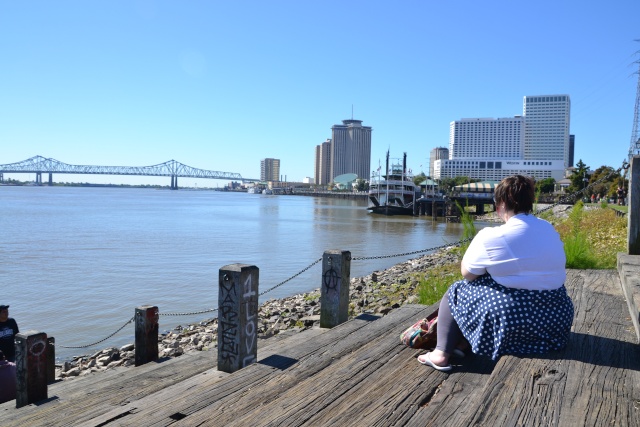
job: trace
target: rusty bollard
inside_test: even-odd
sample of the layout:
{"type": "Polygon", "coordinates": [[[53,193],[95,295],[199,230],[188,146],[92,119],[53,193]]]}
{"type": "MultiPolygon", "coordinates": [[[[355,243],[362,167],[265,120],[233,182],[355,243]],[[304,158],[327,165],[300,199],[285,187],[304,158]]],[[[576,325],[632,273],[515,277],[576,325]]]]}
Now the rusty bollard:
{"type": "Polygon", "coordinates": [[[135,309],[135,366],[139,366],[158,359],[158,335],[159,327],[158,320],[159,314],[157,306],[142,306],[135,309]]]}
{"type": "Polygon", "coordinates": [[[18,333],[15,338],[16,354],[16,409],[32,403],[47,399],[48,395],[47,384],[48,381],[47,334],[42,332],[34,331],[29,331],[25,333],[18,333]]]}

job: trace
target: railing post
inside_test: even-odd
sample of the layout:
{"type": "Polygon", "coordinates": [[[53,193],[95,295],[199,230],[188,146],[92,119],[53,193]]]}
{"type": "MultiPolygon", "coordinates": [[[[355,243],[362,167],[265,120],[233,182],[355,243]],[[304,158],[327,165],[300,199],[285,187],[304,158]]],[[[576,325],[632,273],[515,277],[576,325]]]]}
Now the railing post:
{"type": "Polygon", "coordinates": [[[351,251],[334,250],[324,251],[322,267],[321,299],[320,301],[321,307],[320,327],[325,328],[331,328],[340,324],[348,320],[349,300],[350,270],[351,251]]]}
{"type": "Polygon", "coordinates": [[[159,329],[158,320],[159,315],[157,306],[140,306],[135,309],[135,366],[139,366],[158,359],[158,333],[159,329]]]}
{"type": "Polygon", "coordinates": [[[47,383],[50,384],[55,382],[55,337],[48,337],[47,340],[47,383]]]}
{"type": "Polygon", "coordinates": [[[15,338],[16,354],[16,408],[46,399],[48,398],[47,383],[47,334],[35,331],[29,331],[25,333],[18,333],[15,338]]]}
{"type": "Polygon", "coordinates": [[[234,372],[257,361],[257,335],[259,270],[257,266],[242,264],[232,264],[222,267],[219,271],[218,309],[218,349],[217,366],[218,370],[229,373],[234,372]]]}
{"type": "Polygon", "coordinates": [[[640,156],[634,156],[630,161],[630,169],[629,188],[627,200],[628,210],[628,255],[640,255],[640,156]]]}

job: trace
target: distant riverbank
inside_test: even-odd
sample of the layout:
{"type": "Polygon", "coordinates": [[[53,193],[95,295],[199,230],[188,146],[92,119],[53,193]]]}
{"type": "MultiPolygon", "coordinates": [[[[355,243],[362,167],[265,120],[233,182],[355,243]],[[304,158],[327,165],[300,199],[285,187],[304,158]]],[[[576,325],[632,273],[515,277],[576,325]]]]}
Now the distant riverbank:
{"type": "Polygon", "coordinates": [[[291,193],[287,193],[287,195],[298,195],[302,196],[323,197],[340,199],[361,200],[366,200],[368,197],[368,192],[352,192],[330,191],[305,191],[295,190],[291,193]]]}

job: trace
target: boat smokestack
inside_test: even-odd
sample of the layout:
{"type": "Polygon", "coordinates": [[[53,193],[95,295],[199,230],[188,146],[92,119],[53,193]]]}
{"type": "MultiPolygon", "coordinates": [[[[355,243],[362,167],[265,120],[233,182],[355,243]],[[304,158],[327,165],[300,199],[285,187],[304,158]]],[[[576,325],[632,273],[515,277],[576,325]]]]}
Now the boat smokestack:
{"type": "Polygon", "coordinates": [[[387,152],[386,161],[386,179],[388,179],[389,171],[389,151],[387,152]]]}
{"type": "Polygon", "coordinates": [[[405,151],[403,154],[403,173],[407,174],[406,173],[406,159],[407,155],[405,151]]]}

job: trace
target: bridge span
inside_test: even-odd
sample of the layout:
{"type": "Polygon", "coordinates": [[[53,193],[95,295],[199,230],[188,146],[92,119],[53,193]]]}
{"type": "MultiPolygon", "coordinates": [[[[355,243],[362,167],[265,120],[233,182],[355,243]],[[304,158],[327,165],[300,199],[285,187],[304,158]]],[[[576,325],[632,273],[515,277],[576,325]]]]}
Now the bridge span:
{"type": "Polygon", "coordinates": [[[238,173],[214,171],[195,168],[173,160],[150,166],[107,166],[85,165],[70,165],[51,158],[46,158],[38,155],[20,162],[0,165],[0,182],[4,182],[4,173],[36,173],[36,185],[42,185],[42,174],[48,174],[48,186],[53,184],[53,173],[66,174],[126,175],[151,176],[165,176],[171,178],[171,189],[178,189],[178,177],[193,178],[236,180],[244,182],[256,182],[260,180],[244,178],[238,173]]]}

